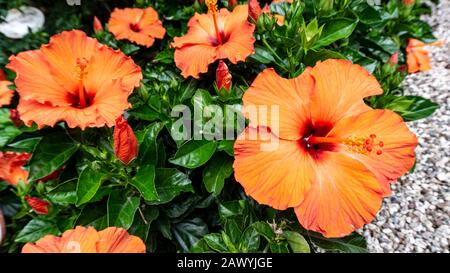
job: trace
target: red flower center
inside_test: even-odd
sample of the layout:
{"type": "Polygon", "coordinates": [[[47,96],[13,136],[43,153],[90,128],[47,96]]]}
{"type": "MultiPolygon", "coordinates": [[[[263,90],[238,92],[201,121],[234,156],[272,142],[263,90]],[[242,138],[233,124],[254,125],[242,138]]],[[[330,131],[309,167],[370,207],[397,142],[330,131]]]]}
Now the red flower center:
{"type": "Polygon", "coordinates": [[[141,29],[138,23],[130,23],[130,25],[129,25],[131,30],[135,32],[140,32],[141,30],[141,29]]]}

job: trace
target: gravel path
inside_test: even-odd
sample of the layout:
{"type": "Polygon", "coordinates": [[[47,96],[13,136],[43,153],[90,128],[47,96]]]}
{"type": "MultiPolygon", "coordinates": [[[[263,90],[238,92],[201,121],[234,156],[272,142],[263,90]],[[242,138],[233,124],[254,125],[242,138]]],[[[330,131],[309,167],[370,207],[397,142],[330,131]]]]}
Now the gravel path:
{"type": "Polygon", "coordinates": [[[441,0],[439,6],[433,6],[433,15],[424,18],[433,28],[438,39],[447,41],[443,47],[430,47],[433,68],[431,71],[408,76],[404,84],[406,93],[412,95],[419,95],[431,99],[440,104],[440,109],[430,118],[416,122],[409,123],[409,127],[419,136],[419,145],[416,150],[418,161],[415,172],[405,176],[392,185],[393,193],[392,197],[385,199],[382,209],[373,223],[366,226],[362,231],[367,240],[370,252],[450,252],[450,232],[450,0],[441,0]]]}

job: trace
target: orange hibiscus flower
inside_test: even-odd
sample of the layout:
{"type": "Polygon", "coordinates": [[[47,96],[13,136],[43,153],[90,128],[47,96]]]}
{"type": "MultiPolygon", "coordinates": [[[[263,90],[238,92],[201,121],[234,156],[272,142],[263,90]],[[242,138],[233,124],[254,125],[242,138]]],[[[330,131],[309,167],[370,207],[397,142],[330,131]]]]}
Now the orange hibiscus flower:
{"type": "Polygon", "coordinates": [[[140,45],[150,47],[154,44],[155,38],[162,39],[164,36],[166,31],[161,22],[156,11],[153,8],[149,7],[145,9],[133,8],[118,9],[117,7],[112,13],[108,25],[109,30],[114,34],[117,39],[127,39],[140,45]]]}
{"type": "Polygon", "coordinates": [[[6,66],[17,73],[15,82],[20,98],[18,109],[21,118],[28,127],[34,122],[41,128],[46,125],[53,126],[58,122],[65,121],[70,128],[79,127],[83,129],[90,127],[114,126],[115,121],[129,106],[128,97],[139,84],[142,77],[141,69],[128,57],[122,53],[99,43],[96,39],[87,37],[84,32],[77,30],[63,32],[52,37],[49,44],[43,45],[40,49],[23,52],[10,58],[10,63],[6,66]]]}
{"type": "Polygon", "coordinates": [[[17,185],[21,181],[27,182],[28,176],[28,171],[24,170],[23,167],[28,160],[30,159],[31,155],[27,153],[4,152],[0,152],[0,180],[3,180],[12,185],[17,185]]]}
{"type": "Polygon", "coordinates": [[[407,64],[409,73],[413,73],[421,71],[427,71],[431,69],[429,53],[425,48],[425,46],[439,46],[443,43],[439,42],[435,42],[430,44],[427,44],[419,40],[410,38],[406,49],[407,55],[407,64]]]}
{"type": "Polygon", "coordinates": [[[225,8],[217,10],[217,0],[207,0],[208,14],[195,14],[188,23],[189,30],[185,36],[181,37],[176,37],[171,45],[176,49],[174,57],[176,65],[182,71],[182,75],[186,78],[190,76],[195,78],[199,78],[199,73],[208,72],[208,65],[220,59],[229,59],[231,63],[235,64],[239,61],[244,61],[248,56],[254,52],[254,45],[255,40],[253,34],[255,27],[247,21],[248,13],[248,9],[247,5],[237,5],[231,13],[225,8]]]}
{"type": "Polygon", "coordinates": [[[14,94],[13,89],[12,91],[9,87],[12,83],[9,81],[0,81],[0,107],[7,105],[9,105],[14,94]]]}
{"type": "Polygon", "coordinates": [[[271,118],[255,117],[250,112],[250,125],[237,140],[234,147],[235,155],[234,167],[236,180],[243,186],[246,192],[260,203],[279,209],[294,207],[298,218],[303,227],[321,233],[327,237],[339,237],[348,234],[372,220],[380,207],[383,196],[390,194],[389,184],[409,170],[415,162],[414,149],[418,143],[414,134],[410,132],[400,116],[389,110],[373,110],[364,103],[362,98],[383,93],[376,79],[363,68],[348,61],[338,60],[328,60],[317,64],[314,68],[307,68],[303,74],[294,79],[286,79],[279,77],[273,69],[267,69],[258,76],[243,97],[245,109],[264,107],[271,118]]]}
{"type": "Polygon", "coordinates": [[[110,227],[98,232],[92,227],[85,228],[78,225],[75,229],[69,230],[63,233],[61,237],[57,237],[53,235],[48,235],[42,238],[35,243],[27,243],[22,249],[22,253],[145,253],[146,247],[142,240],[138,237],[129,235],[127,231],[121,228],[114,227],[110,227]]]}

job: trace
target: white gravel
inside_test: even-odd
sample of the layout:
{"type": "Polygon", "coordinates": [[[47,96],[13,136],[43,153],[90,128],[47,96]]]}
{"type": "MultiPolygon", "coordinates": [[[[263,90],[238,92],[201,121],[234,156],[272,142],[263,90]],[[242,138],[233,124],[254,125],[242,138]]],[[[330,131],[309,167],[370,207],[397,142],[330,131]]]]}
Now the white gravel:
{"type": "Polygon", "coordinates": [[[408,76],[404,84],[406,94],[419,95],[431,99],[440,104],[440,109],[431,117],[415,122],[409,123],[409,127],[419,136],[419,145],[416,150],[418,160],[415,172],[404,176],[396,183],[392,184],[393,196],[385,199],[382,209],[375,220],[361,231],[367,239],[369,251],[374,252],[450,252],[450,111],[450,0],[441,0],[438,6],[433,6],[433,14],[423,18],[431,24],[439,40],[446,40],[446,44],[441,47],[430,47],[433,68],[431,71],[408,76]]]}

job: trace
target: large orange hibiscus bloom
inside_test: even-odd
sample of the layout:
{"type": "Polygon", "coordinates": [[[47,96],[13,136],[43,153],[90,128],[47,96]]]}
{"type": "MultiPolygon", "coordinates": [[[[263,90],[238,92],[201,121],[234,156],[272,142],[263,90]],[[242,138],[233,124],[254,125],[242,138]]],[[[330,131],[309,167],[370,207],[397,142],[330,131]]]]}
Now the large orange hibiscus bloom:
{"type": "Polygon", "coordinates": [[[92,227],[85,228],[78,225],[75,229],[69,230],[63,233],[61,237],[57,237],[53,235],[48,235],[39,240],[35,243],[28,243],[22,248],[22,253],[145,253],[146,247],[142,240],[138,237],[129,235],[127,231],[121,228],[114,227],[110,227],[104,230],[98,232],[92,227]]]}
{"type": "Polygon", "coordinates": [[[12,91],[9,87],[12,83],[8,81],[0,80],[0,107],[7,105],[9,105],[14,94],[13,89],[12,91]]]}
{"type": "Polygon", "coordinates": [[[91,127],[113,126],[117,118],[129,107],[128,98],[135,87],[139,86],[142,75],[140,67],[135,64],[132,59],[120,52],[101,44],[95,39],[87,37],[83,31],[73,30],[56,35],[51,38],[49,44],[43,45],[40,49],[23,52],[11,57],[7,67],[17,73],[15,81],[20,98],[18,109],[21,118],[28,127],[34,122],[41,128],[46,125],[53,126],[60,121],[66,121],[70,128],[79,127],[83,129],[91,127]]]}
{"type": "Polygon", "coordinates": [[[307,68],[303,74],[294,79],[284,79],[277,75],[273,69],[267,69],[258,76],[243,97],[245,109],[256,108],[272,113],[268,119],[249,114],[250,124],[235,143],[235,160],[234,167],[236,180],[241,183],[247,193],[259,202],[280,209],[294,207],[298,218],[303,227],[323,234],[328,237],[339,237],[350,233],[373,219],[380,207],[383,196],[390,194],[389,183],[395,180],[410,169],[415,161],[414,149],[417,144],[416,136],[410,132],[400,116],[389,110],[373,110],[364,103],[363,97],[381,94],[382,90],[377,80],[363,68],[348,61],[338,60],[328,60],[317,64],[314,68],[307,68]]]}
{"type": "Polygon", "coordinates": [[[117,39],[127,39],[137,44],[149,47],[153,45],[155,38],[162,39],[164,36],[166,31],[161,22],[156,11],[153,8],[149,7],[145,9],[133,8],[118,9],[117,7],[112,13],[108,25],[108,29],[114,34],[117,39]]]}
{"type": "Polygon", "coordinates": [[[427,71],[431,69],[431,65],[430,61],[429,52],[424,48],[427,46],[440,46],[443,42],[436,42],[429,44],[427,44],[419,40],[410,38],[406,49],[407,57],[407,64],[409,73],[413,73],[421,71],[427,71]]]}
{"type": "Polygon", "coordinates": [[[4,152],[0,152],[0,180],[3,180],[12,185],[17,185],[20,181],[27,182],[28,178],[28,171],[24,170],[23,167],[28,160],[30,159],[31,155],[27,153],[4,152]]]}
{"type": "Polygon", "coordinates": [[[235,64],[239,61],[244,61],[248,56],[254,52],[254,45],[255,40],[253,34],[255,27],[247,21],[248,13],[248,9],[247,5],[237,5],[231,13],[225,8],[217,10],[216,0],[207,0],[208,14],[195,14],[188,23],[189,30],[185,36],[181,37],[176,37],[172,45],[175,49],[175,62],[185,78],[191,76],[195,78],[199,78],[199,73],[208,72],[208,65],[220,59],[229,59],[231,63],[235,64]]]}

